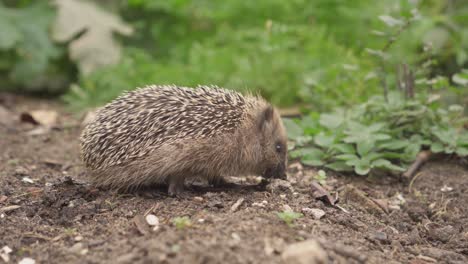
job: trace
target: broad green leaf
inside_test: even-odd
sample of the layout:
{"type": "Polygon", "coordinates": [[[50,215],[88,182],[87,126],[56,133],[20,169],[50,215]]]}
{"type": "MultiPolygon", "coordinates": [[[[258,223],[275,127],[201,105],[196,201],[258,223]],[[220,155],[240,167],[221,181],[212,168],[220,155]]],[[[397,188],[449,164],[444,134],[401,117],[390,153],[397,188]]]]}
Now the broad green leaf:
{"type": "Polygon", "coordinates": [[[333,135],[324,135],[326,134],[322,132],[320,133],[314,137],[314,142],[319,146],[326,148],[330,148],[334,142],[335,138],[333,135]]]}
{"type": "Polygon", "coordinates": [[[456,154],[462,157],[467,156],[468,156],[468,148],[462,147],[457,147],[456,152],[456,154]]]}
{"type": "Polygon", "coordinates": [[[322,160],[318,159],[309,159],[308,157],[303,157],[305,158],[301,159],[301,162],[305,165],[317,167],[317,166],[321,166],[325,163],[322,160]]]}
{"type": "Polygon", "coordinates": [[[366,156],[369,152],[374,146],[375,142],[370,140],[363,140],[365,141],[358,142],[357,145],[357,151],[358,153],[361,157],[366,156]]]}
{"type": "Polygon", "coordinates": [[[331,147],[332,150],[336,150],[342,153],[348,154],[355,153],[355,150],[353,145],[349,144],[335,144],[331,146],[331,147]]]}
{"type": "Polygon", "coordinates": [[[387,169],[393,171],[405,171],[405,169],[399,166],[393,164],[389,161],[384,159],[379,159],[374,161],[373,161],[371,165],[372,168],[378,168],[387,169]]]}
{"type": "Polygon", "coordinates": [[[283,123],[287,131],[287,135],[289,139],[294,140],[295,140],[299,137],[303,136],[303,131],[301,127],[293,120],[289,118],[283,118],[283,123]]]}
{"type": "Polygon", "coordinates": [[[402,149],[408,146],[409,142],[406,140],[401,140],[396,139],[386,142],[382,143],[378,143],[377,145],[379,149],[383,149],[394,150],[402,149]]]}
{"type": "Polygon", "coordinates": [[[444,147],[442,143],[438,142],[436,142],[431,144],[431,151],[435,153],[439,153],[444,151],[444,147]]]}
{"type": "Polygon", "coordinates": [[[468,86],[468,73],[461,73],[457,74],[454,74],[452,77],[452,81],[457,84],[463,86],[468,86]]]}
{"type": "Polygon", "coordinates": [[[335,129],[341,125],[344,121],[344,117],[341,113],[337,112],[333,113],[325,113],[320,115],[319,123],[323,126],[330,129],[335,129]]]}
{"type": "Polygon", "coordinates": [[[355,160],[359,160],[359,157],[357,155],[353,154],[340,154],[342,155],[338,155],[334,157],[335,159],[340,160],[346,161],[355,160]]]}
{"type": "Polygon", "coordinates": [[[313,166],[320,166],[324,164],[322,160],[324,153],[322,150],[316,148],[310,147],[309,148],[305,148],[301,149],[302,153],[301,154],[301,162],[306,165],[313,166]]]}
{"type": "Polygon", "coordinates": [[[0,6],[0,28],[1,26],[0,35],[0,49],[4,49],[2,50],[13,48],[16,43],[22,40],[22,35],[15,26],[9,18],[10,14],[7,13],[5,9],[0,6]]]}
{"type": "Polygon", "coordinates": [[[356,164],[354,168],[355,168],[355,172],[360,175],[367,175],[370,171],[371,168],[370,168],[369,164],[361,163],[357,164],[356,164]]]}
{"type": "Polygon", "coordinates": [[[346,163],[344,162],[335,162],[327,164],[324,166],[335,171],[353,171],[353,168],[350,166],[346,165],[346,163]]]}

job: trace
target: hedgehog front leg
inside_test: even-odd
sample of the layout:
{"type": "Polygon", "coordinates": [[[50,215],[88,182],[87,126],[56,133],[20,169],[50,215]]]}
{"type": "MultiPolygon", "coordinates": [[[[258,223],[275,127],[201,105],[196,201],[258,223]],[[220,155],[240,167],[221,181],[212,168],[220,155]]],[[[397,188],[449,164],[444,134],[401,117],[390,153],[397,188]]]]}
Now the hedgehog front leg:
{"type": "Polygon", "coordinates": [[[181,197],[183,192],[184,192],[184,182],[185,178],[181,176],[172,175],[174,176],[169,177],[169,181],[168,182],[169,184],[168,189],[168,193],[170,196],[177,197],[181,197]]]}

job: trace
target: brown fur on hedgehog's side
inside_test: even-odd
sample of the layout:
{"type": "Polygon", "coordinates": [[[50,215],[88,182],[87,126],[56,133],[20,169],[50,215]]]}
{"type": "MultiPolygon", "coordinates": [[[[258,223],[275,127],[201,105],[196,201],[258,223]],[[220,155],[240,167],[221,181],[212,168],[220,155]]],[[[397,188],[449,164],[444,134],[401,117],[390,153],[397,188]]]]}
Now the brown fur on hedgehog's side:
{"type": "Polygon", "coordinates": [[[286,133],[278,113],[272,106],[260,97],[242,95],[238,93],[216,87],[201,86],[196,89],[173,86],[148,86],[125,94],[99,110],[93,120],[84,129],[81,136],[81,156],[95,184],[115,189],[127,189],[154,184],[167,183],[169,187],[168,192],[172,195],[179,195],[183,190],[184,180],[193,177],[202,177],[211,182],[222,182],[224,176],[262,175],[268,178],[285,178],[287,142],[286,133]]]}

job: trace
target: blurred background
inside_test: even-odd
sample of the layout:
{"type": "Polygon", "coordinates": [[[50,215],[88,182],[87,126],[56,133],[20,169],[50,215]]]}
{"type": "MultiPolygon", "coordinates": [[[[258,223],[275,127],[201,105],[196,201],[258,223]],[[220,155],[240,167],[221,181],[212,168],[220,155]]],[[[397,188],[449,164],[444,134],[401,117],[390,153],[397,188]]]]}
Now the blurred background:
{"type": "Polygon", "coordinates": [[[422,86],[431,92],[438,91],[445,99],[467,105],[468,65],[468,1],[464,0],[352,0],[265,0],[249,1],[229,0],[219,1],[197,0],[110,0],[92,1],[70,0],[47,1],[19,0],[0,0],[0,90],[44,96],[58,96],[74,109],[79,110],[100,105],[114,98],[124,91],[148,84],[173,84],[191,86],[202,84],[214,84],[236,90],[258,92],[279,107],[305,109],[309,111],[327,111],[336,106],[349,106],[366,101],[372,95],[381,94],[383,89],[397,89],[398,69],[404,64],[414,71],[416,87],[422,86]]]}

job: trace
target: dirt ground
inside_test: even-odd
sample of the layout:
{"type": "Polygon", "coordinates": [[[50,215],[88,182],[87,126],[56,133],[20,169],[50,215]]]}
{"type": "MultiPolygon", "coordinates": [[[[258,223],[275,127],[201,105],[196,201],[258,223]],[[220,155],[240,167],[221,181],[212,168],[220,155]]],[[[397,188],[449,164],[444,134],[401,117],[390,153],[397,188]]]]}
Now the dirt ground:
{"type": "Polygon", "coordinates": [[[468,168],[466,160],[443,158],[427,163],[411,182],[401,182],[395,177],[368,178],[328,174],[325,185],[332,195],[338,194],[340,208],[327,205],[314,194],[311,181],[318,172],[313,169],[306,169],[294,162],[290,164],[287,182],[269,185],[266,189],[250,188],[250,181],[244,180],[245,188],[222,189],[199,185],[189,188],[189,198],[181,199],[168,197],[164,190],[148,190],[127,194],[98,190],[89,185],[79,159],[78,138],[80,130],[81,118],[67,112],[56,102],[2,94],[0,98],[1,110],[9,115],[0,115],[0,262],[16,263],[25,258],[31,258],[39,263],[292,263],[291,259],[284,259],[288,251],[297,247],[289,245],[305,240],[317,241],[319,245],[300,256],[303,260],[310,254],[326,254],[329,263],[468,263],[468,168]],[[55,110],[58,114],[58,123],[49,131],[40,129],[29,122],[19,121],[20,114],[37,109],[55,110]],[[275,214],[289,208],[296,212],[304,212],[304,216],[297,219],[290,227],[275,214]],[[192,224],[177,228],[173,223],[173,218],[187,216],[192,224]],[[149,213],[159,218],[159,224],[156,231],[144,219],[149,213]],[[312,209],[320,209],[325,213],[321,218],[310,213],[312,209]],[[236,209],[232,206],[237,202],[241,203],[236,209]]]}

